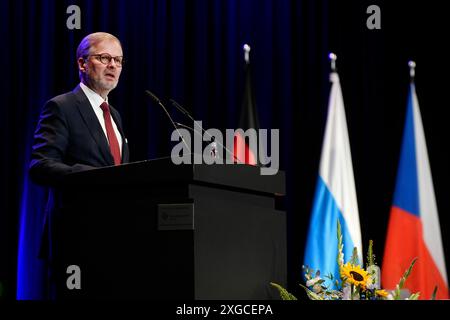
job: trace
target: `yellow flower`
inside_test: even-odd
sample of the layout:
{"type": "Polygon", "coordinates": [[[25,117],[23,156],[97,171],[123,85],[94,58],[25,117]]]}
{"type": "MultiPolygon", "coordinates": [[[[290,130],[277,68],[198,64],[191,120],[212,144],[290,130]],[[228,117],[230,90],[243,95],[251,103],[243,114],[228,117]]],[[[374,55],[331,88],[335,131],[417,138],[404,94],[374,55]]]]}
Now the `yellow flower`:
{"type": "Polygon", "coordinates": [[[341,275],[342,278],[349,283],[358,286],[365,287],[369,277],[369,274],[363,269],[358,265],[352,265],[349,261],[348,263],[342,266],[340,271],[341,275]]]}
{"type": "Polygon", "coordinates": [[[385,290],[377,290],[375,291],[376,295],[386,298],[388,296],[388,292],[385,290]]]}

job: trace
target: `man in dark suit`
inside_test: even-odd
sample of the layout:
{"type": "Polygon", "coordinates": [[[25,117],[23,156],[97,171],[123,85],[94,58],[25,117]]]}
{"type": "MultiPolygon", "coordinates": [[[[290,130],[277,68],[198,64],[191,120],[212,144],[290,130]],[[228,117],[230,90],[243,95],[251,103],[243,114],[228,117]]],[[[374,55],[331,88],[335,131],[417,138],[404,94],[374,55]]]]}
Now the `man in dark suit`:
{"type": "Polygon", "coordinates": [[[72,91],[56,97],[48,101],[43,108],[35,133],[29,173],[32,180],[39,184],[51,187],[47,207],[43,240],[41,247],[41,256],[47,260],[51,266],[55,245],[52,241],[54,231],[54,220],[58,213],[58,199],[54,189],[66,174],[100,167],[118,165],[129,161],[128,144],[124,134],[119,113],[108,104],[108,93],[117,86],[124,62],[122,49],[120,41],[114,36],[107,33],[99,32],[87,35],[81,42],[77,50],[77,57],[80,79],[80,84],[72,91]]]}
{"type": "Polygon", "coordinates": [[[37,183],[51,186],[58,182],[63,176],[69,173],[98,167],[115,165],[128,162],[129,157],[127,141],[123,132],[120,115],[114,108],[109,107],[110,111],[102,111],[102,105],[108,102],[107,94],[117,86],[124,61],[120,41],[112,35],[105,33],[94,33],[85,37],[81,42],[77,51],[77,59],[81,83],[71,92],[56,97],[48,101],[43,108],[36,132],[31,159],[30,170],[31,178],[37,183]],[[113,148],[118,143],[120,157],[115,160],[113,148]],[[107,130],[111,123],[113,131],[107,130]]]}

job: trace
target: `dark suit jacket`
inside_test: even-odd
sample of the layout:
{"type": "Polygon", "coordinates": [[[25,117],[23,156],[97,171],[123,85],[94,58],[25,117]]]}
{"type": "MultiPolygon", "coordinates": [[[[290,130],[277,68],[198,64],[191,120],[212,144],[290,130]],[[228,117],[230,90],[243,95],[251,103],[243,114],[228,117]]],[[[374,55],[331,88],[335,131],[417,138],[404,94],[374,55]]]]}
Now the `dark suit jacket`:
{"type": "MultiPolygon", "coordinates": [[[[69,173],[95,168],[114,165],[114,161],[109,148],[107,138],[89,101],[79,85],[73,91],[56,97],[48,101],[43,108],[34,138],[33,151],[31,156],[30,175],[33,181],[42,185],[53,186],[59,182],[63,176],[69,173]]],[[[111,106],[111,114],[122,136],[122,162],[126,164],[129,160],[129,153],[128,144],[125,138],[119,113],[111,106]]]]}
{"type": "MultiPolygon", "coordinates": [[[[43,239],[40,256],[51,260],[54,244],[52,243],[54,220],[58,212],[58,194],[55,188],[66,174],[101,167],[114,165],[114,161],[110,151],[107,139],[95,113],[87,97],[79,85],[73,91],[56,97],[48,101],[43,108],[35,133],[29,171],[32,181],[38,184],[51,187],[46,209],[43,239]]],[[[111,107],[111,114],[122,136],[122,162],[126,164],[129,160],[129,153],[128,144],[123,131],[120,115],[115,109],[111,107]]]]}

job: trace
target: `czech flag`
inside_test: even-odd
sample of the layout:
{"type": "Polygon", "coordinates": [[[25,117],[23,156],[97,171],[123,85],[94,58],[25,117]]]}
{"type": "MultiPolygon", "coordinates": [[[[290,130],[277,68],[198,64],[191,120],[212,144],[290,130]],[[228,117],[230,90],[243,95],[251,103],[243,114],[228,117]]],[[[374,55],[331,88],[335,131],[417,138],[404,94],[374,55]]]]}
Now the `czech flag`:
{"type": "MultiPolygon", "coordinates": [[[[360,225],[349,140],[342,94],[338,74],[334,72],[329,76],[332,83],[329,100],[328,115],[321,157],[320,168],[311,217],[305,252],[304,265],[315,270],[320,270],[322,279],[331,273],[335,279],[340,279],[339,268],[337,261],[338,250],[337,231],[337,220],[339,219],[342,230],[344,248],[343,249],[345,262],[350,260],[354,247],[358,249],[359,260],[362,265],[362,253],[360,225]]],[[[328,288],[334,288],[334,282],[327,282],[328,288]]]]}
{"type": "Polygon", "coordinates": [[[382,268],[382,284],[385,289],[394,289],[414,258],[418,259],[404,286],[411,293],[420,292],[420,299],[430,299],[435,287],[438,287],[436,299],[448,299],[448,284],[439,221],[431,173],[427,152],[422,122],[414,84],[411,83],[399,166],[393,204],[391,209],[382,268]]]}

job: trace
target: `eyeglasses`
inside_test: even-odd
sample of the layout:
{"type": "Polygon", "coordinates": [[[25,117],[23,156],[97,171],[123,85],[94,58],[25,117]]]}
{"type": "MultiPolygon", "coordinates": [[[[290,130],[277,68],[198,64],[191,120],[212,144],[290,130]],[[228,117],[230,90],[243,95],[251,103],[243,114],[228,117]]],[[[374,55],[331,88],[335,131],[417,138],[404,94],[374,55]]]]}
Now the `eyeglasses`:
{"type": "Polygon", "coordinates": [[[88,55],[94,57],[98,60],[103,64],[106,65],[110,64],[112,59],[114,59],[115,64],[119,67],[122,67],[124,63],[124,59],[123,56],[117,56],[113,57],[110,55],[106,53],[101,54],[90,55],[88,55]]]}

